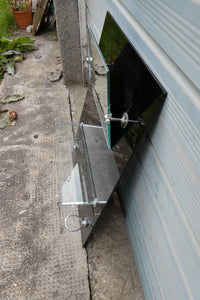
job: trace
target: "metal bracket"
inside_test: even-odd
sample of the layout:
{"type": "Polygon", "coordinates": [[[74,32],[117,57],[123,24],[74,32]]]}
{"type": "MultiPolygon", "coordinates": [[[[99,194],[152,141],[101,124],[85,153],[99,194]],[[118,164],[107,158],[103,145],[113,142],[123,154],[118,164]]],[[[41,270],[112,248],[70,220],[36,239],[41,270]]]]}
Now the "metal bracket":
{"type": "Polygon", "coordinates": [[[81,141],[78,140],[74,142],[75,143],[71,145],[71,152],[78,152],[82,154],[84,153],[83,146],[81,141]]]}
{"type": "Polygon", "coordinates": [[[86,57],[85,60],[88,64],[91,64],[93,62],[93,58],[91,57],[86,57]]]}
{"type": "Polygon", "coordinates": [[[101,215],[99,214],[95,214],[91,219],[88,217],[86,217],[83,219],[77,215],[73,214],[68,215],[65,219],[65,223],[64,221],[65,227],[66,229],[71,232],[76,232],[80,230],[81,230],[82,227],[86,227],[85,228],[89,226],[94,227],[93,221],[94,217],[101,215]],[[80,224],[78,227],[73,229],[72,227],[73,226],[69,224],[69,219],[72,218],[77,218],[80,224]]]}
{"type": "Polygon", "coordinates": [[[99,200],[95,198],[94,201],[90,202],[77,202],[79,201],[75,202],[58,202],[58,204],[60,207],[63,206],[75,205],[76,206],[87,205],[91,205],[95,208],[98,204],[103,205],[104,205],[108,202],[106,201],[99,201],[99,200]]]}
{"type": "Polygon", "coordinates": [[[146,125],[145,124],[143,120],[143,119],[138,117],[137,120],[129,120],[128,114],[125,111],[122,116],[122,118],[114,118],[113,119],[112,114],[108,114],[104,115],[105,121],[106,124],[110,124],[111,121],[120,122],[121,122],[121,126],[122,128],[126,128],[129,122],[130,123],[138,123],[142,125],[146,125]]]}

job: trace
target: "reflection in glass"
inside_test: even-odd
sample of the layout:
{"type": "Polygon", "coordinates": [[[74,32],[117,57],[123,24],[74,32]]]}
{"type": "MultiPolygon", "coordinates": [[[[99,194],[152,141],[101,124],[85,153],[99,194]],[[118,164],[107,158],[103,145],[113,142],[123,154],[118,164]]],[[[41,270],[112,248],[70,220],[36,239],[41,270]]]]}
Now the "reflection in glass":
{"type": "Polygon", "coordinates": [[[91,31],[89,32],[90,42],[90,54],[93,58],[91,82],[92,82],[93,93],[97,109],[102,125],[107,142],[109,148],[114,148],[123,137],[128,147],[134,150],[140,139],[149,125],[156,116],[161,108],[166,96],[166,92],[138,54],[109,13],[107,13],[99,45],[97,44],[91,31]],[[140,118],[144,120],[145,126],[140,124],[131,124],[130,122],[126,128],[122,128],[121,123],[111,121],[110,125],[105,123],[105,115],[112,113],[112,118],[121,118],[124,113],[128,114],[129,120],[136,120],[140,118]]]}
{"type": "Polygon", "coordinates": [[[128,133],[126,139],[130,147],[134,148],[138,142],[145,129],[162,104],[167,94],[152,74],[136,51],[127,39],[115,21],[109,13],[107,13],[100,41],[99,46],[110,71],[110,108],[113,118],[121,118],[125,111],[128,115],[130,120],[135,120],[138,118],[142,118],[145,122],[145,126],[138,124],[129,124],[125,129],[121,127],[120,122],[111,122],[111,128],[110,141],[111,147],[114,147],[121,139],[124,135],[128,133]]]}
{"type": "Polygon", "coordinates": [[[91,32],[89,30],[89,34],[90,56],[92,57],[93,61],[91,72],[91,78],[93,94],[95,102],[99,116],[104,132],[109,149],[110,147],[110,125],[105,124],[105,120],[104,116],[110,112],[109,86],[109,69],[106,64],[102,55],[91,32]]]}

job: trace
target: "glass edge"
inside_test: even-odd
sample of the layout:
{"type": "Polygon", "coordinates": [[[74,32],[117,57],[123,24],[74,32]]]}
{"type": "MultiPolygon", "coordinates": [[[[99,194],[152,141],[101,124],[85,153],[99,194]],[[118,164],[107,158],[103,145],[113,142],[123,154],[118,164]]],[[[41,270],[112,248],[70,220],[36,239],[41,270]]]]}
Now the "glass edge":
{"type": "Polygon", "coordinates": [[[97,195],[94,182],[92,169],[90,161],[88,149],[87,145],[86,140],[84,129],[84,124],[82,123],[81,129],[83,134],[84,144],[86,152],[87,162],[88,160],[89,169],[90,177],[91,181],[94,194],[94,198],[97,199],[97,195]]]}
{"type": "Polygon", "coordinates": [[[105,68],[106,68],[106,71],[109,72],[109,69],[102,53],[100,48],[99,47],[98,43],[97,42],[94,34],[91,28],[91,27],[88,26],[88,29],[94,41],[100,56],[101,56],[101,58],[105,68]]]}

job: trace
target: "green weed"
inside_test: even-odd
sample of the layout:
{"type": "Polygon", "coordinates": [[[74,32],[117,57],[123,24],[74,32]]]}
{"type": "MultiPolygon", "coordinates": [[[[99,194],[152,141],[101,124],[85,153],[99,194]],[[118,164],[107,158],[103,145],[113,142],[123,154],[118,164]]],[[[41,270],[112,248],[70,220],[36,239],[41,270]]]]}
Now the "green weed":
{"type": "Polygon", "coordinates": [[[15,28],[16,25],[15,20],[9,8],[8,3],[6,0],[0,0],[0,38],[5,37],[9,37],[12,33],[15,28]]]}
{"type": "Polygon", "coordinates": [[[14,40],[4,39],[6,38],[0,39],[0,83],[3,78],[5,72],[6,72],[11,75],[14,75],[15,71],[15,63],[21,61],[26,58],[24,54],[25,52],[37,50],[38,48],[32,44],[35,42],[35,41],[28,37],[25,36],[14,40]]]}

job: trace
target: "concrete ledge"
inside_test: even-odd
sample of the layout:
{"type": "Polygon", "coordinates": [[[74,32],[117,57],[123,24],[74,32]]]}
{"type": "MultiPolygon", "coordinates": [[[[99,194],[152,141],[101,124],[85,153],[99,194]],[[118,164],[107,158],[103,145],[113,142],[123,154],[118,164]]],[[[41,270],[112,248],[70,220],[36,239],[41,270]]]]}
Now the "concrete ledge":
{"type": "Polygon", "coordinates": [[[60,47],[63,64],[63,70],[64,84],[68,86],[72,83],[77,84],[82,84],[82,63],[81,59],[80,36],[79,24],[78,7],[78,0],[54,0],[57,29],[60,47]]]}

